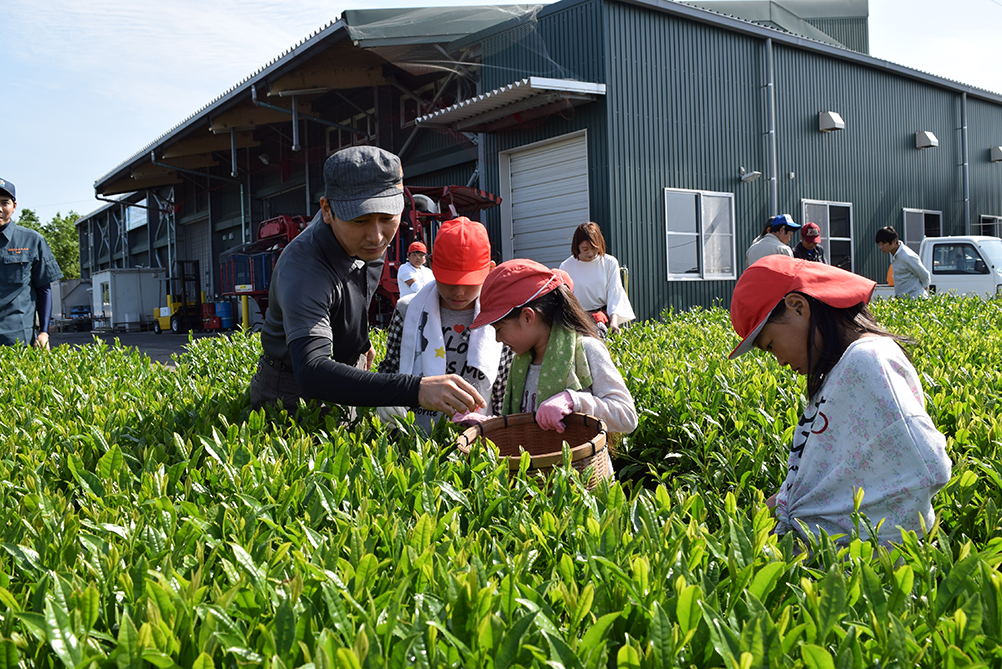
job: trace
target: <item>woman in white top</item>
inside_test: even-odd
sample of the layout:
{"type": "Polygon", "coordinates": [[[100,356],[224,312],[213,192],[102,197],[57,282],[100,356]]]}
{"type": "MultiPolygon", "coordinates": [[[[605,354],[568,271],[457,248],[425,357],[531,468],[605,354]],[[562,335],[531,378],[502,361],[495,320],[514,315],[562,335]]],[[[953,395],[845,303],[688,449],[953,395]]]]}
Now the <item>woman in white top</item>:
{"type": "Polygon", "coordinates": [[[417,292],[434,278],[432,271],[425,266],[427,250],[426,246],[422,242],[416,241],[410,244],[408,248],[408,260],[400,266],[397,276],[398,286],[401,298],[417,292]]]}
{"type": "Polygon", "coordinates": [[[599,227],[595,222],[588,222],[577,227],[572,238],[572,255],[561,264],[560,268],[569,274],[573,282],[573,293],[585,310],[591,313],[597,324],[606,324],[610,332],[617,332],[621,325],[636,318],[620,276],[620,266],[616,258],[606,253],[606,243],[599,227]]]}

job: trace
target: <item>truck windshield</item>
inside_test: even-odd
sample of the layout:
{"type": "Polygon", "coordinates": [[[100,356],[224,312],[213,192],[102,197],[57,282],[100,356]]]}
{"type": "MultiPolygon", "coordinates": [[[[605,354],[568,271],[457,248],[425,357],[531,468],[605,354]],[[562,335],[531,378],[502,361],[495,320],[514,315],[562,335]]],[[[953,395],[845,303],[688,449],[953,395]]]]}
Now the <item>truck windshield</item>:
{"type": "Polygon", "coordinates": [[[991,263],[995,266],[996,270],[1002,269],[1002,239],[990,239],[988,240],[981,240],[980,245],[989,259],[991,263]]]}

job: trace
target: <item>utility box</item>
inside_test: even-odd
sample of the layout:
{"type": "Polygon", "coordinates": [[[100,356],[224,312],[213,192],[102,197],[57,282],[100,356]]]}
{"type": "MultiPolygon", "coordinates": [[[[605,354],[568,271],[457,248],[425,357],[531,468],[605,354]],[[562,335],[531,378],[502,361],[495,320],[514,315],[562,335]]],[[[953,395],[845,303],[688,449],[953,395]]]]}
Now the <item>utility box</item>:
{"type": "Polygon", "coordinates": [[[138,331],[147,327],[160,301],[161,282],[167,278],[167,270],[155,268],[123,268],[95,272],[92,276],[92,313],[95,330],[116,331],[138,331]]]}

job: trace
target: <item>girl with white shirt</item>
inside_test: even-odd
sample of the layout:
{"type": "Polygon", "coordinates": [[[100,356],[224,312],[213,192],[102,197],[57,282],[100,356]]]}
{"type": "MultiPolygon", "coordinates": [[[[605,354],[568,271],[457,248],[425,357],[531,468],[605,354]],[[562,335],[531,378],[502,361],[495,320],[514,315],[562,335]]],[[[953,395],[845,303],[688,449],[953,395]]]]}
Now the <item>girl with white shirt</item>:
{"type": "Polygon", "coordinates": [[[607,326],[609,332],[617,332],[622,325],[636,318],[620,276],[620,265],[616,258],[606,253],[606,243],[599,227],[594,221],[577,226],[572,239],[572,256],[566,259],[560,266],[573,280],[573,293],[585,310],[591,313],[597,324],[607,326]]]}

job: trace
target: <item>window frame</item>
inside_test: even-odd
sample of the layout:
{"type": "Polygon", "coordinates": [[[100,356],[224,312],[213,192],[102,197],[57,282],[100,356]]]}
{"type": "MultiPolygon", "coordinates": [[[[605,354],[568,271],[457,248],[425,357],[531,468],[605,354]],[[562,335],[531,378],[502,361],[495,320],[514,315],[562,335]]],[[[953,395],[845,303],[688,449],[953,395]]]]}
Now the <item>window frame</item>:
{"type": "Polygon", "coordinates": [[[902,207],[901,229],[899,235],[902,242],[918,254],[921,243],[925,238],[931,236],[926,234],[925,229],[925,220],[923,220],[923,238],[916,240],[908,238],[908,227],[906,223],[906,217],[908,213],[915,213],[922,214],[924,217],[930,214],[936,214],[939,218],[939,234],[934,236],[943,237],[943,214],[941,210],[930,210],[902,207]]]}
{"type": "Polygon", "coordinates": [[[1002,237],[1002,234],[998,234],[990,235],[985,233],[984,228],[987,225],[994,227],[996,232],[1002,233],[1002,216],[994,215],[981,214],[975,224],[978,228],[977,232],[972,231],[972,235],[981,236],[1002,237]],[[986,223],[985,219],[991,219],[992,222],[986,223]]]}
{"type": "Polygon", "coordinates": [[[831,241],[848,242],[850,251],[850,267],[848,271],[855,272],[855,248],[854,244],[855,226],[854,208],[853,203],[839,201],[807,199],[801,199],[801,225],[809,222],[807,211],[807,206],[825,206],[827,210],[824,225],[818,225],[821,229],[820,243],[824,247],[827,261],[834,266],[831,245],[831,241]],[[830,210],[832,206],[848,208],[849,214],[849,237],[832,237],[830,233],[830,210]]]}
{"type": "Polygon", "coordinates": [[[663,191],[663,212],[666,237],[665,255],[667,281],[710,281],[733,280],[737,279],[737,228],[735,202],[735,194],[731,192],[672,188],[665,187],[663,191]],[[727,199],[728,203],[727,209],[730,221],[730,232],[727,236],[731,239],[730,251],[731,273],[707,273],[704,255],[705,235],[702,201],[703,196],[721,197],[727,199]],[[673,193],[693,195],[697,220],[698,233],[673,232],[669,227],[668,212],[668,195],[673,193]],[[672,273],[669,256],[670,249],[669,242],[672,236],[696,237],[699,273],[695,275],[691,273],[672,273]]]}

